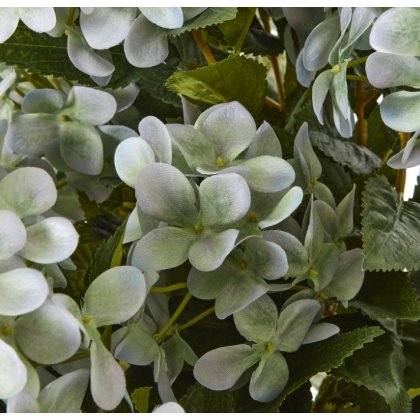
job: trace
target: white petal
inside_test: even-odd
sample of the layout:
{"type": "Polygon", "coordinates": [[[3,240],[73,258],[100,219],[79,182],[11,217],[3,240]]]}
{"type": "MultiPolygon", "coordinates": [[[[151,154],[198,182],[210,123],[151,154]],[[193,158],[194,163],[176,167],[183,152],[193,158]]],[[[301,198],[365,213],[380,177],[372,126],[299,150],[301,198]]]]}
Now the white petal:
{"type": "Polygon", "coordinates": [[[340,331],[340,328],[333,324],[325,322],[322,322],[311,327],[304,339],[303,344],[307,344],[324,340],[336,334],[340,331]]]}
{"type": "Polygon", "coordinates": [[[50,7],[30,7],[26,8],[19,8],[20,17],[24,24],[34,31],[39,32],[46,32],[51,30],[55,27],[56,23],[56,18],[54,8],[50,7]]]}
{"type": "Polygon", "coordinates": [[[170,164],[172,160],[172,153],[171,138],[167,128],[157,117],[149,116],[142,119],[139,124],[139,131],[140,135],[152,148],[159,161],[161,162],[170,164]]]}
{"type": "Polygon", "coordinates": [[[155,413],[185,413],[185,411],[182,406],[175,402],[167,402],[163,404],[155,407],[152,412],[155,413]]]}
{"type": "Polygon", "coordinates": [[[0,398],[7,399],[17,395],[24,387],[27,380],[27,372],[25,366],[20,359],[13,348],[0,339],[0,398]]]}
{"type": "Polygon", "coordinates": [[[188,257],[192,265],[200,271],[211,271],[217,269],[223,262],[232,250],[234,248],[235,242],[239,234],[239,231],[235,229],[231,229],[215,234],[213,233],[201,238],[191,246],[188,253],[188,257]]]}
{"type": "Polygon", "coordinates": [[[25,245],[26,239],[26,232],[25,227],[19,218],[14,212],[0,210],[0,261],[11,257],[25,245]]]}
{"type": "Polygon", "coordinates": [[[182,27],[183,23],[183,15],[181,7],[140,7],[140,10],[145,17],[154,24],[164,28],[170,29],[174,29],[182,27]]]}
{"type": "Polygon", "coordinates": [[[11,210],[21,217],[41,214],[50,209],[56,201],[57,197],[57,193],[54,182],[51,177],[45,170],[33,167],[26,167],[17,169],[5,176],[0,183],[0,208],[11,210]]]}
{"type": "Polygon", "coordinates": [[[24,354],[33,361],[43,364],[56,364],[65,360],[75,354],[79,347],[81,342],[81,336],[78,321],[66,310],[61,306],[56,305],[48,298],[43,306],[33,312],[22,316],[16,321],[15,328],[15,336],[17,343],[24,354]]]}
{"type": "Polygon", "coordinates": [[[45,264],[49,264],[62,261],[70,257],[77,248],[79,235],[70,221],[62,217],[51,217],[27,228],[27,240],[25,245],[20,252],[21,256],[34,262],[45,264]]]}
{"type": "Polygon", "coordinates": [[[264,121],[258,129],[256,133],[256,137],[252,142],[247,152],[246,157],[248,159],[258,156],[266,155],[279,157],[280,159],[282,156],[282,151],[281,144],[275,132],[270,124],[264,121]]]}
{"type": "Polygon", "coordinates": [[[146,286],[144,277],[141,271],[134,267],[124,266],[109,269],[103,273],[93,281],[87,290],[84,299],[83,313],[92,316],[97,327],[121,323],[134,316],[144,302],[146,295],[146,286]]]}
{"type": "Polygon", "coordinates": [[[249,209],[251,201],[251,195],[246,181],[239,175],[232,173],[221,174],[210,177],[203,180],[199,187],[200,203],[200,215],[204,226],[222,226],[231,224],[239,220],[246,215],[249,209]]]}
{"type": "Polygon", "coordinates": [[[155,66],[163,62],[168,55],[169,51],[167,36],[164,30],[148,21],[142,14],[132,23],[124,44],[124,51],[127,59],[133,66],[142,68],[155,66]]]}
{"type": "Polygon", "coordinates": [[[0,43],[5,42],[15,31],[19,22],[19,10],[15,7],[0,7],[0,43]]]}
{"type": "Polygon", "coordinates": [[[32,311],[40,307],[46,299],[49,291],[48,284],[43,275],[36,270],[28,268],[17,268],[0,274],[0,315],[13,316],[24,314],[32,311]]]}
{"type": "Polygon", "coordinates": [[[81,29],[88,43],[92,48],[100,50],[110,48],[120,43],[125,39],[131,24],[135,18],[136,14],[136,9],[127,7],[97,7],[92,9],[91,13],[86,13],[82,12],[80,15],[80,23],[81,29]]]}
{"type": "Polygon", "coordinates": [[[118,175],[126,184],[134,188],[135,187],[138,174],[141,168],[150,163],[154,163],[155,161],[154,153],[152,149],[146,141],[139,137],[132,137],[121,142],[118,146],[115,152],[114,164],[118,175]]]}

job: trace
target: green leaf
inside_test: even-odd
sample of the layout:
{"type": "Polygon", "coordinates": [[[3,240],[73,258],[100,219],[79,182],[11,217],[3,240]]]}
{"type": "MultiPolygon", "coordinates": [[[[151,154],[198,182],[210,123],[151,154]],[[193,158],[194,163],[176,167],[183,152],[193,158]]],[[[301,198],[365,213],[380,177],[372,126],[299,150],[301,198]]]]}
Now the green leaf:
{"type": "Polygon", "coordinates": [[[149,408],[149,401],[150,393],[152,389],[152,387],[140,387],[136,389],[130,394],[130,397],[137,411],[141,413],[147,413],[149,408]]]}
{"type": "Polygon", "coordinates": [[[219,24],[227,20],[230,20],[235,18],[237,11],[237,7],[209,7],[202,13],[197,17],[193,19],[182,27],[181,28],[168,31],[170,36],[177,36],[187,31],[190,31],[196,29],[205,28],[209,26],[219,24]]]}
{"type": "Polygon", "coordinates": [[[420,321],[415,322],[413,321],[405,320],[397,322],[397,329],[398,335],[403,345],[403,352],[406,364],[406,382],[407,388],[420,388],[420,368],[419,370],[420,362],[420,321]]]}
{"type": "Polygon", "coordinates": [[[123,248],[123,241],[126,225],[126,221],[124,221],[114,234],[104,241],[96,250],[92,260],[91,261],[91,265],[88,274],[88,283],[90,283],[106,270],[121,265],[123,248]]]}
{"type": "Polygon", "coordinates": [[[235,18],[224,22],[219,25],[219,28],[223,35],[229,46],[236,47],[237,42],[241,35],[244,28],[249,21],[250,17],[255,14],[255,8],[249,7],[239,7],[235,18]]]}
{"type": "Polygon", "coordinates": [[[311,384],[308,380],[306,383],[290,394],[288,396],[279,408],[279,412],[284,413],[311,413],[312,411],[313,401],[311,391],[311,384]]]}
{"type": "Polygon", "coordinates": [[[366,273],[363,286],[356,297],[350,304],[355,307],[359,308],[366,314],[374,319],[388,318],[391,319],[401,319],[420,320],[420,300],[413,285],[408,278],[406,273],[366,273]]]}
{"type": "Polygon", "coordinates": [[[392,412],[410,412],[410,401],[407,394],[404,382],[404,357],[400,346],[395,343],[390,335],[384,335],[354,354],[353,356],[345,361],[343,365],[334,371],[334,375],[338,376],[346,380],[376,391],[385,398],[391,408],[392,412]]]}
{"type": "Polygon", "coordinates": [[[373,341],[375,337],[382,335],[384,332],[378,327],[362,327],[354,330],[348,333],[337,335],[327,340],[314,344],[302,346],[296,353],[291,354],[287,361],[290,373],[289,381],[281,395],[271,404],[280,406],[287,396],[297,389],[310,379],[311,377],[320,372],[328,372],[332,369],[341,365],[344,359],[350,356],[357,350],[362,348],[365,344],[373,341]]]}
{"type": "Polygon", "coordinates": [[[385,176],[371,177],[367,182],[363,195],[362,232],[364,245],[363,249],[364,255],[363,269],[368,270],[380,270],[384,271],[397,270],[411,270],[420,268],[420,205],[413,202],[405,202],[399,199],[396,192],[391,186],[385,176]]]}
{"type": "Polygon", "coordinates": [[[189,387],[187,393],[180,398],[180,403],[187,413],[234,413],[233,398],[233,394],[228,391],[212,391],[198,384],[189,387]]]}
{"type": "Polygon", "coordinates": [[[358,145],[350,141],[342,140],[333,138],[324,133],[315,131],[311,131],[310,136],[312,144],[323,152],[327,156],[339,163],[350,168],[355,175],[368,175],[379,168],[381,161],[376,155],[367,148],[358,145]]]}
{"type": "Polygon", "coordinates": [[[225,102],[237,101],[244,105],[255,117],[261,110],[263,105],[266,92],[266,68],[255,60],[241,56],[236,55],[214,64],[205,67],[190,71],[180,72],[175,72],[167,81],[166,85],[171,91],[184,96],[192,102],[200,106],[205,107],[225,102]]]}

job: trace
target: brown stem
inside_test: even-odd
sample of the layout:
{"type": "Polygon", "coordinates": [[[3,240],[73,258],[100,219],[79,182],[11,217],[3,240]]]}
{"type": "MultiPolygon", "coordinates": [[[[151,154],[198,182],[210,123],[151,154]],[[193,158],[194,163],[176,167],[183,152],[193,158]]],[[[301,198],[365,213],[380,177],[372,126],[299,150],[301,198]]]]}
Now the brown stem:
{"type": "Polygon", "coordinates": [[[356,112],[358,120],[357,133],[357,141],[358,145],[366,147],[367,145],[367,129],[365,116],[366,96],[365,87],[363,81],[357,81],[357,99],[356,112]]]}
{"type": "MultiPolygon", "coordinates": [[[[286,98],[285,91],[282,80],[280,67],[276,56],[269,56],[268,58],[271,64],[276,83],[278,97],[280,106],[279,110],[284,113],[285,108],[286,98]]],[[[263,28],[265,32],[270,33],[271,31],[269,17],[264,8],[259,8],[259,12],[263,28]]]]}
{"type": "Polygon", "coordinates": [[[192,31],[192,34],[199,48],[206,60],[208,64],[215,64],[216,60],[214,56],[203,37],[201,29],[197,29],[192,31]]]}
{"type": "Polygon", "coordinates": [[[275,109],[276,109],[281,112],[284,112],[285,109],[283,104],[279,103],[268,97],[266,97],[265,100],[265,104],[269,107],[275,109]]]}
{"type": "MultiPolygon", "coordinates": [[[[395,187],[400,199],[403,197],[405,188],[406,176],[406,169],[398,169],[397,172],[395,187]]],[[[398,132],[398,133],[400,140],[400,150],[401,150],[405,147],[407,143],[410,138],[410,133],[406,133],[398,132]]]]}

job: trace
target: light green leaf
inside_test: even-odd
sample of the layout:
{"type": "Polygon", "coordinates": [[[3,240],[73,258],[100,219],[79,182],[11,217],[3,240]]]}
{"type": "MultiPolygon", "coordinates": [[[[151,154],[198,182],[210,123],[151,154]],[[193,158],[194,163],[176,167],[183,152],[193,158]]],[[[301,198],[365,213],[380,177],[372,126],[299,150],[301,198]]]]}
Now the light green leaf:
{"type": "Polygon", "coordinates": [[[196,70],[183,72],[175,72],[168,80],[166,85],[171,91],[184,96],[193,103],[205,107],[225,102],[238,101],[255,116],[259,113],[264,102],[266,87],[266,68],[253,59],[235,55],[228,58],[217,63],[196,70]]]}
{"type": "Polygon", "coordinates": [[[130,394],[131,401],[133,402],[134,406],[139,413],[146,413],[148,412],[149,404],[150,392],[152,389],[152,387],[140,387],[136,389],[130,394]]]}
{"type": "Polygon", "coordinates": [[[205,28],[209,26],[218,24],[228,20],[234,19],[236,15],[237,11],[237,7],[209,7],[202,13],[196,18],[191,20],[185,24],[182,28],[176,29],[169,31],[170,36],[177,36],[187,31],[190,31],[196,29],[205,28]]]}
{"type": "Polygon", "coordinates": [[[355,353],[352,357],[344,361],[343,365],[334,371],[334,375],[341,377],[347,381],[362,385],[369,389],[377,392],[384,397],[391,407],[392,412],[411,412],[411,404],[405,388],[404,377],[404,369],[405,365],[403,353],[401,347],[393,341],[392,337],[388,335],[384,335],[355,353]]]}
{"type": "Polygon", "coordinates": [[[363,196],[362,228],[364,261],[362,266],[366,270],[378,270],[385,271],[406,269],[411,270],[420,268],[420,204],[413,202],[404,202],[399,199],[396,192],[390,185],[385,176],[371,177],[366,184],[363,196]]]}

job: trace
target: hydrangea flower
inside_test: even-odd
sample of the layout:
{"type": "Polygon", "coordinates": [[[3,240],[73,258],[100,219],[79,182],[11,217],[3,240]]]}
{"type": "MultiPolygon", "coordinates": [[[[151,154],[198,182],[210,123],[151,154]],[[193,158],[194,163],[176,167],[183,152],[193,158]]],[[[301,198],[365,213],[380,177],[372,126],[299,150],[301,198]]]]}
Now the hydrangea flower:
{"type": "Polygon", "coordinates": [[[289,353],[297,351],[301,345],[323,340],[339,332],[339,327],[329,323],[316,323],[321,307],[320,303],[311,299],[303,299],[292,302],[285,306],[279,313],[273,300],[267,295],[263,295],[257,300],[238,313],[234,314],[235,325],[242,336],[253,344],[242,344],[218,348],[203,355],[196,363],[194,369],[194,375],[199,383],[213,390],[226,390],[233,387],[246,371],[258,363],[258,367],[252,373],[249,386],[250,395],[253,399],[263,402],[269,402],[276,398],[282,391],[287,383],[289,375],[287,363],[281,352],[289,353]]]}
{"type": "Polygon", "coordinates": [[[62,217],[52,217],[44,218],[39,216],[51,208],[57,200],[57,192],[51,176],[43,169],[32,167],[18,168],[4,177],[0,182],[0,260],[5,260],[17,255],[34,262],[44,264],[50,264],[65,260],[74,252],[78,243],[78,234],[69,220],[62,217]]]}
{"type": "Polygon", "coordinates": [[[234,247],[240,231],[232,226],[248,213],[250,202],[250,191],[244,178],[234,173],[223,173],[204,179],[198,188],[197,193],[186,177],[177,169],[165,163],[152,163],[142,168],[137,176],[136,195],[139,206],[144,213],[168,224],[151,231],[141,238],[133,249],[132,264],[144,271],[157,271],[178,266],[188,259],[194,267],[202,271],[210,271],[218,268],[234,247]]]}
{"type": "Polygon", "coordinates": [[[73,86],[67,97],[61,92],[51,89],[39,89],[29,92],[22,101],[22,113],[15,113],[6,136],[6,143],[14,152],[34,156],[46,155],[54,163],[58,160],[58,168],[62,161],[74,170],[85,174],[96,175],[102,171],[103,165],[103,147],[101,137],[95,127],[107,123],[115,114],[117,107],[116,101],[111,94],[87,87],[73,86]]]}
{"type": "Polygon", "coordinates": [[[223,173],[238,173],[244,177],[252,190],[264,192],[275,192],[283,190],[292,184],[294,177],[294,172],[290,164],[281,158],[281,146],[272,128],[266,123],[262,124],[257,132],[253,116],[237,101],[213,106],[200,115],[193,126],[177,124],[168,124],[167,126],[173,141],[180,150],[191,169],[201,174],[208,175],[223,173]],[[239,156],[249,148],[244,158],[239,156]]]}

